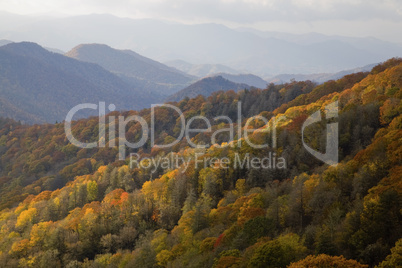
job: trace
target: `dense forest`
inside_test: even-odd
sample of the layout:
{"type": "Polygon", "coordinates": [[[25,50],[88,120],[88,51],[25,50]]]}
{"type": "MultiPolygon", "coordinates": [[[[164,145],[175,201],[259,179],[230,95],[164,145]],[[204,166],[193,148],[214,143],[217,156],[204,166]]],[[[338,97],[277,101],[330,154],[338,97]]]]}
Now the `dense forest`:
{"type": "MultiPolygon", "coordinates": [[[[370,73],[357,73],[318,86],[309,81],[275,85],[271,84],[265,89],[220,92],[172,103],[183,112],[186,120],[199,114],[211,119],[222,114],[241,124],[240,128],[248,128],[247,119],[253,116],[284,118],[277,125],[277,146],[261,149],[254,148],[237,135],[229,145],[227,135],[218,135],[218,142],[205,148],[191,148],[185,139],[168,149],[152,147],[149,141],[138,149],[127,148],[127,153],[135,153],[149,163],[132,168],[130,158],[119,160],[119,149],[115,146],[102,148],[82,149],[70,144],[65,134],[63,123],[29,126],[7,119],[0,119],[0,267],[293,267],[402,267],[402,60],[395,58],[374,67],[370,73]],[[302,125],[308,117],[335,101],[339,103],[339,164],[331,167],[310,155],[302,145],[302,125]],[[286,159],[286,168],[249,168],[242,166],[221,167],[219,161],[197,166],[197,155],[203,160],[228,158],[235,162],[236,155],[262,157],[275,154],[286,159]],[[189,159],[189,164],[171,168],[156,166],[149,160],[167,157],[181,157],[189,159]],[[240,101],[242,106],[240,119],[236,110],[240,101]]],[[[178,135],[180,121],[176,113],[168,109],[157,108],[155,136],[158,144],[169,143],[178,135]]],[[[93,117],[72,122],[73,133],[81,142],[93,142],[99,139],[99,118],[93,117]]],[[[309,146],[321,151],[325,150],[327,124],[333,119],[324,119],[305,132],[309,146]]],[[[254,119],[250,139],[257,144],[273,140],[269,125],[254,119]]],[[[126,126],[126,139],[133,142],[138,140],[142,134],[141,124],[133,121],[126,126]]],[[[150,108],[139,111],[113,112],[107,116],[141,115],[148,122],[152,121],[150,108]]],[[[211,140],[210,133],[198,133],[190,139],[197,144],[207,144],[211,140]]],[[[215,130],[225,129],[229,123],[217,120],[211,127],[215,130]]],[[[113,140],[112,130],[107,127],[107,141],[113,140]]],[[[196,122],[192,127],[204,128],[201,122],[196,122]]]]}

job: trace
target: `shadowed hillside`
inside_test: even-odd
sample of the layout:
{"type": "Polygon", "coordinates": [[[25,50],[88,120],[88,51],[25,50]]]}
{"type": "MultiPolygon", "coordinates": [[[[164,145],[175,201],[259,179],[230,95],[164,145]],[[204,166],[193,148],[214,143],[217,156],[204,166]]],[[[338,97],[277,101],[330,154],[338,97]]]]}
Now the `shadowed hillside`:
{"type": "Polygon", "coordinates": [[[142,56],[130,50],[117,50],[105,45],[97,44],[86,44],[77,46],[67,53],[65,55],[79,60],[98,64],[108,70],[145,91],[161,94],[163,96],[167,96],[174,93],[190,84],[191,81],[195,79],[195,77],[186,74],[165,65],[142,56]]]}
{"type": "MultiPolygon", "coordinates": [[[[0,95],[1,101],[10,108],[1,107],[1,115],[30,123],[38,123],[63,121],[69,110],[79,103],[93,103],[97,104],[101,101],[107,101],[116,105],[119,110],[138,109],[145,108],[151,104],[153,97],[142,90],[127,83],[117,76],[107,71],[98,65],[80,61],[58,54],[50,52],[36,44],[25,42],[21,43],[12,43],[0,47],[0,95]]],[[[88,110],[79,116],[95,115],[99,112],[88,110]]]]}

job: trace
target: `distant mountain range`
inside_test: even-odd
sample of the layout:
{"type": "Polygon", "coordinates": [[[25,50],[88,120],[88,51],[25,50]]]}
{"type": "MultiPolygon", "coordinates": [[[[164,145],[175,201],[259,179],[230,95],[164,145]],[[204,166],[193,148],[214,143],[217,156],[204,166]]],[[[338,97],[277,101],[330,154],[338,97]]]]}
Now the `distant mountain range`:
{"type": "Polygon", "coordinates": [[[203,77],[213,75],[220,73],[236,74],[240,74],[241,72],[239,71],[224,65],[220,64],[192,64],[182,60],[171,60],[173,61],[169,61],[165,62],[166,65],[171,66],[179,70],[191,75],[199,77],[203,77]]]}
{"type": "MultiPolygon", "coordinates": [[[[147,58],[128,50],[117,50],[105,45],[97,44],[79,45],[64,55],[52,52],[34,43],[25,42],[15,43],[5,40],[0,48],[0,116],[16,119],[28,123],[40,123],[62,121],[73,106],[83,103],[98,103],[102,101],[115,104],[118,110],[139,109],[148,107],[153,103],[159,103],[166,99],[170,101],[177,101],[187,97],[194,97],[200,95],[208,96],[215,91],[240,90],[252,86],[266,88],[266,82],[255,75],[235,75],[222,73],[216,76],[206,77],[190,84],[196,78],[178,70],[147,58]]],[[[78,117],[97,115],[97,111],[86,110],[85,112],[79,113],[78,117]]]]}
{"type": "Polygon", "coordinates": [[[179,101],[187,97],[192,98],[199,96],[197,95],[202,95],[206,97],[210,95],[214,92],[222,90],[222,91],[226,91],[231,90],[238,91],[244,89],[250,88],[250,86],[246,84],[235,83],[226,79],[221,76],[215,76],[211,77],[207,77],[200,80],[185,88],[174,94],[165,100],[169,102],[175,101],[179,101]]]}
{"type": "Polygon", "coordinates": [[[272,83],[275,84],[281,84],[290,83],[293,81],[305,81],[309,80],[315,83],[320,84],[330,80],[337,80],[349,74],[361,72],[369,72],[377,64],[371,64],[363,67],[343,71],[335,73],[311,74],[283,74],[272,77],[265,80],[253,74],[237,74],[217,73],[203,78],[191,85],[174,94],[166,99],[168,101],[179,101],[186,97],[194,98],[198,95],[209,96],[215,91],[224,90],[222,91],[244,89],[253,87],[263,89],[267,88],[268,84],[272,83]]]}
{"type": "MultiPolygon", "coordinates": [[[[64,119],[71,108],[78,104],[85,103],[98,103],[102,101],[115,104],[118,110],[139,109],[147,107],[155,100],[152,95],[130,84],[96,64],[79,61],[47,50],[34,43],[22,42],[24,43],[11,43],[0,47],[0,116],[7,117],[31,123],[39,123],[60,121],[64,119]]],[[[81,116],[96,115],[97,111],[86,110],[81,116]]]]}
{"type": "Polygon", "coordinates": [[[0,38],[12,40],[28,40],[39,43],[44,46],[61,49],[66,52],[78,44],[87,43],[97,43],[106,44],[115,48],[130,49],[147,57],[163,62],[180,59],[194,64],[221,64],[236,70],[243,70],[264,77],[287,73],[333,73],[358,67],[377,62],[382,62],[389,58],[402,55],[402,45],[371,38],[355,38],[339,36],[328,36],[314,33],[305,35],[298,35],[282,33],[264,32],[248,29],[233,29],[217,24],[210,24],[188,25],[149,19],[136,19],[120,18],[109,15],[86,15],[73,17],[57,18],[23,17],[3,12],[0,16],[0,38]]]}
{"type": "Polygon", "coordinates": [[[329,73],[307,74],[282,74],[272,77],[265,79],[270,83],[279,84],[291,82],[291,80],[300,81],[304,81],[309,80],[320,84],[330,80],[336,80],[346,75],[359,72],[369,72],[377,64],[370,64],[365,66],[348,70],[341,71],[336,73],[329,73]]]}
{"type": "Polygon", "coordinates": [[[191,81],[197,80],[195,77],[158,62],[142,56],[135,52],[128,50],[120,50],[114,49],[106,45],[98,44],[86,44],[77,46],[65,54],[66,56],[80,60],[97,64],[120,77],[129,83],[135,85],[145,91],[155,93],[166,97],[189,85],[191,81]]]}
{"type": "Polygon", "coordinates": [[[180,60],[166,62],[166,64],[188,74],[203,78],[206,77],[221,76],[226,79],[236,83],[245,84],[255,87],[262,88],[266,88],[267,82],[260,77],[253,74],[246,74],[242,72],[220,64],[193,64],[180,60]]]}
{"type": "MultiPolygon", "coordinates": [[[[118,110],[139,109],[148,107],[154,103],[160,103],[164,101],[179,101],[185,97],[208,96],[215,91],[240,90],[253,87],[266,88],[270,82],[278,84],[289,82],[294,79],[298,81],[309,80],[319,83],[332,79],[337,79],[347,74],[362,71],[369,71],[374,65],[369,65],[336,73],[301,75],[286,74],[273,77],[265,80],[258,76],[251,74],[215,73],[212,70],[224,70],[236,72],[221,65],[203,65],[208,67],[219,66],[215,69],[207,68],[212,74],[196,81],[196,77],[143,56],[130,50],[118,50],[102,44],[88,44],[76,46],[64,55],[59,50],[55,53],[36,44],[26,42],[16,43],[6,40],[0,40],[0,116],[7,117],[29,123],[39,123],[60,121],[64,119],[68,111],[77,104],[84,103],[96,103],[103,101],[115,104],[118,110]]],[[[87,110],[77,115],[81,117],[96,115],[96,111],[87,110]]]]}
{"type": "Polygon", "coordinates": [[[226,79],[233,82],[240,84],[246,84],[250,86],[262,89],[266,88],[268,83],[266,81],[259,77],[255,75],[251,74],[239,74],[233,75],[235,74],[220,73],[218,73],[213,76],[221,76],[226,79]]]}

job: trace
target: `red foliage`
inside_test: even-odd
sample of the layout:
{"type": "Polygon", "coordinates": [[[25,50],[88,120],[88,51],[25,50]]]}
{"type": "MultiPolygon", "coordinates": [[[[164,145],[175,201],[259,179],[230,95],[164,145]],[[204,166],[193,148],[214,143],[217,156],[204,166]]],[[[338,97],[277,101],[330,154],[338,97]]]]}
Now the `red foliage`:
{"type": "Polygon", "coordinates": [[[225,235],[223,232],[217,239],[214,245],[214,248],[216,248],[221,244],[222,240],[225,236],[225,235]]]}

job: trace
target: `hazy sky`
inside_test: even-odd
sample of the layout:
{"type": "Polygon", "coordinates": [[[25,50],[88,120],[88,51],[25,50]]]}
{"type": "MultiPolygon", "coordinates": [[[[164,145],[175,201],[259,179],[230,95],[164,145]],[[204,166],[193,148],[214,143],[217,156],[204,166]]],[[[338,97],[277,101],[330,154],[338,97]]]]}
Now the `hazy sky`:
{"type": "Polygon", "coordinates": [[[155,18],[180,21],[190,23],[218,22],[234,27],[242,26],[253,27],[261,30],[290,32],[295,33],[318,32],[326,34],[336,34],[354,36],[372,36],[391,41],[402,42],[402,0],[268,0],[113,0],[29,0],[0,0],[0,10],[20,14],[77,15],[96,13],[109,13],[120,17],[143,18],[155,18]]]}

